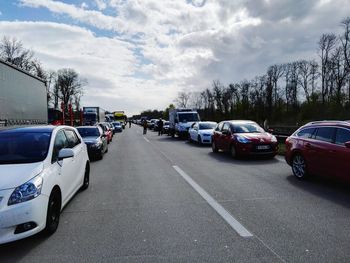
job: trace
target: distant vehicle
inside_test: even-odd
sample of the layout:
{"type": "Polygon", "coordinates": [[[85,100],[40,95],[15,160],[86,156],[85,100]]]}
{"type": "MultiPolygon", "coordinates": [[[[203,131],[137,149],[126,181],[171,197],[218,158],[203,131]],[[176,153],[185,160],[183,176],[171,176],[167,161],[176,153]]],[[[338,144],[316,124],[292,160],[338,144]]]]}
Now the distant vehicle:
{"type": "Polygon", "coordinates": [[[109,126],[105,122],[101,122],[96,125],[102,128],[100,129],[102,129],[105,136],[106,136],[107,141],[108,145],[111,141],[112,142],[113,133],[109,126]]]}
{"type": "Polygon", "coordinates": [[[152,119],[148,121],[148,127],[151,131],[152,130],[154,129],[156,124],[158,120],[159,119],[152,119]]]}
{"type": "Polygon", "coordinates": [[[190,142],[193,141],[197,142],[200,144],[211,144],[211,138],[214,130],[218,123],[214,122],[198,122],[193,124],[189,130],[189,138],[190,142]]]}
{"type": "Polygon", "coordinates": [[[168,121],[164,121],[163,128],[163,134],[168,134],[169,136],[169,126],[170,122],[168,121]]]}
{"type": "Polygon", "coordinates": [[[103,131],[101,127],[97,126],[79,126],[81,127],[77,127],[77,129],[80,135],[87,146],[88,154],[90,159],[102,159],[104,154],[108,152],[108,148],[106,136],[103,133],[103,131]]]}
{"type": "Polygon", "coordinates": [[[169,131],[172,136],[178,135],[179,137],[188,138],[188,131],[191,126],[194,122],[196,122],[200,121],[200,118],[198,112],[194,110],[190,109],[173,109],[169,111],[169,131]]]}
{"type": "Polygon", "coordinates": [[[64,125],[63,120],[63,114],[61,110],[53,108],[48,108],[48,123],[54,125],[64,125]]]}
{"type": "Polygon", "coordinates": [[[286,139],[286,153],[285,157],[287,162],[292,168],[293,174],[299,179],[303,179],[310,175],[331,176],[349,180],[350,176],[350,122],[346,121],[320,121],[309,123],[300,128],[289,137],[286,139]]]}
{"type": "Polygon", "coordinates": [[[278,148],[278,143],[276,137],[271,134],[266,132],[256,123],[252,121],[236,120],[232,120],[230,121],[222,121],[216,127],[212,136],[212,148],[213,152],[217,152],[221,150],[229,152],[233,158],[252,155],[273,157],[277,154],[278,148]]]}
{"type": "Polygon", "coordinates": [[[120,122],[112,122],[113,127],[114,125],[115,132],[122,132],[122,130],[123,130],[120,122]]]}
{"type": "Polygon", "coordinates": [[[48,235],[54,234],[59,224],[60,213],[63,208],[79,189],[88,189],[89,182],[90,165],[86,145],[75,128],[66,126],[38,126],[34,127],[11,128],[0,130],[0,197],[1,201],[0,212],[0,244],[6,243],[27,237],[42,231],[48,235]]]}
{"type": "Polygon", "coordinates": [[[124,111],[115,111],[113,112],[114,116],[114,121],[118,121],[120,122],[123,129],[125,129],[125,125],[127,121],[127,117],[124,111]]]}
{"type": "Polygon", "coordinates": [[[0,126],[4,126],[44,124],[48,124],[48,118],[47,95],[45,82],[39,78],[0,59],[0,126]]]}
{"type": "Polygon", "coordinates": [[[105,110],[100,107],[83,107],[83,126],[91,125],[95,125],[100,122],[104,122],[105,120],[105,110]]]}
{"type": "Polygon", "coordinates": [[[113,137],[115,133],[115,129],[114,125],[110,122],[105,122],[105,124],[109,127],[112,132],[112,137],[113,137]]]}

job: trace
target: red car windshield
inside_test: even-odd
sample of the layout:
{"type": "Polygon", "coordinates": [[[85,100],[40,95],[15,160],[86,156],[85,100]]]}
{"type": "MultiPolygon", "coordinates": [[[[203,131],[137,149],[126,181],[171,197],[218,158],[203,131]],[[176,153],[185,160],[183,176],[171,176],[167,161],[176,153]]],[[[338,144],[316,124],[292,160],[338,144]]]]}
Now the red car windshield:
{"type": "Polygon", "coordinates": [[[261,127],[256,124],[252,123],[248,123],[244,124],[235,124],[233,127],[233,132],[236,133],[261,133],[265,132],[261,127]]]}

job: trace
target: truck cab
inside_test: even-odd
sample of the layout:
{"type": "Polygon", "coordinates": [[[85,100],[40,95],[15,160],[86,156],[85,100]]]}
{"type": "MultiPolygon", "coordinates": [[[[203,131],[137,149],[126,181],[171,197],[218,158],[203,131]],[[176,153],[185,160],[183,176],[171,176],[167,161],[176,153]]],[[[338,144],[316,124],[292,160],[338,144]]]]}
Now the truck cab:
{"type": "Polygon", "coordinates": [[[187,138],[188,136],[188,131],[191,126],[194,122],[196,122],[200,121],[200,117],[197,111],[196,110],[188,109],[174,109],[169,112],[169,132],[173,138],[176,134],[177,135],[182,138],[187,138]]]}

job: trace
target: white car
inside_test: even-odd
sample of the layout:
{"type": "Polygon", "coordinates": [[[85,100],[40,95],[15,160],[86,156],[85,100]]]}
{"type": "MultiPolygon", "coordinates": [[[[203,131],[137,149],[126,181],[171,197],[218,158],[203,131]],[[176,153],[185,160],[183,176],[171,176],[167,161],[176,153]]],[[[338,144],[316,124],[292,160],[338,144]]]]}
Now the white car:
{"type": "Polygon", "coordinates": [[[192,125],[189,130],[189,138],[190,142],[193,141],[197,142],[200,144],[211,144],[211,137],[215,128],[217,124],[216,122],[197,122],[193,124],[192,125]]]}
{"type": "Polygon", "coordinates": [[[90,165],[86,145],[75,128],[66,126],[36,126],[38,127],[7,128],[0,131],[0,244],[21,239],[42,231],[49,235],[54,233],[58,227],[61,210],[79,189],[86,189],[89,185],[89,179],[90,165]]]}

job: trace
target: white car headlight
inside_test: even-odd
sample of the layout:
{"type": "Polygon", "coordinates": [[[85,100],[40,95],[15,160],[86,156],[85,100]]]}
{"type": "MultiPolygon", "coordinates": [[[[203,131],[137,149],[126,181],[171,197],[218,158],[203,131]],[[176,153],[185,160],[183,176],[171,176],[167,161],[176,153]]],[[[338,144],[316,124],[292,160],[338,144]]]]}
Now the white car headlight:
{"type": "Polygon", "coordinates": [[[33,199],[40,195],[41,193],[42,186],[43,182],[43,178],[40,176],[36,176],[36,177],[16,188],[11,195],[8,202],[9,207],[11,205],[20,203],[28,201],[33,199]]]}

